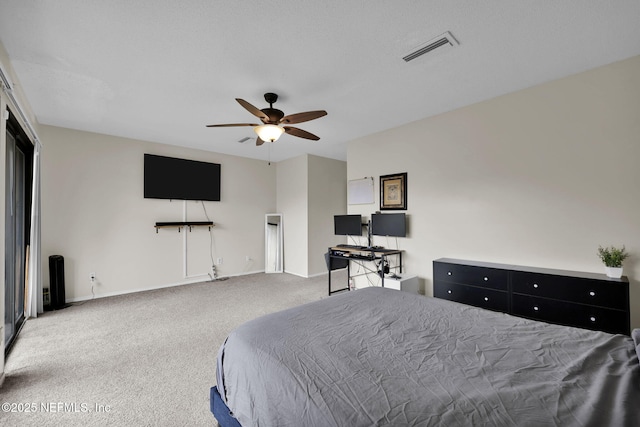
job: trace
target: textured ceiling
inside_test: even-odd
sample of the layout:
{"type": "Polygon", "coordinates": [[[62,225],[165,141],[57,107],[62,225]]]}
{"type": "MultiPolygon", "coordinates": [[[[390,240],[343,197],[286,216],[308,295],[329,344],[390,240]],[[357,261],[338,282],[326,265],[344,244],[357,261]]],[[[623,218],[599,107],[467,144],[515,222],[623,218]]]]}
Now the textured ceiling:
{"type": "Polygon", "coordinates": [[[277,161],[306,153],[346,160],[346,142],[369,134],[640,54],[640,0],[440,1],[350,1],[252,0],[238,1],[200,0],[92,0],[20,1],[0,0],[0,40],[4,45],[39,123],[249,157],[277,161]],[[267,106],[262,95],[270,90],[281,95],[275,106],[288,114],[325,108],[329,116],[295,126],[321,136],[316,142],[285,135],[275,143],[256,147],[252,128],[206,128],[205,124],[256,121],[233,98],[242,98],[261,109],[267,106]],[[460,44],[405,63],[401,58],[419,45],[449,30],[460,44]]]}

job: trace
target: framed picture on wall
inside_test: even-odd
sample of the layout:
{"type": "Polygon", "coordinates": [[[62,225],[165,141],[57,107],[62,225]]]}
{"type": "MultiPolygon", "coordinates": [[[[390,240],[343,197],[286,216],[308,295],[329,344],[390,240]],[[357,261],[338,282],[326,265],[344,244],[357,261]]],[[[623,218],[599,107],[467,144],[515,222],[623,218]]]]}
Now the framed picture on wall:
{"type": "Polygon", "coordinates": [[[386,175],[380,176],[380,210],[407,210],[407,173],[397,173],[399,174],[386,175]]]}

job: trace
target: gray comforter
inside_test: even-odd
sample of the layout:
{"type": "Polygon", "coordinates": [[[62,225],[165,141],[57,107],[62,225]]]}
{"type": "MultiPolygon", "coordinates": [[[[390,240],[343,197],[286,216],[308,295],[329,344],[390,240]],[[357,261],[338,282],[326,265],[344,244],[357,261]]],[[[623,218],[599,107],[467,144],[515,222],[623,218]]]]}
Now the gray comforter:
{"type": "Polygon", "coordinates": [[[432,426],[640,426],[640,367],[634,341],[629,337],[541,323],[438,299],[381,288],[368,288],[335,296],[249,321],[233,331],[220,351],[218,361],[218,386],[228,406],[243,427],[256,426],[432,426]]]}

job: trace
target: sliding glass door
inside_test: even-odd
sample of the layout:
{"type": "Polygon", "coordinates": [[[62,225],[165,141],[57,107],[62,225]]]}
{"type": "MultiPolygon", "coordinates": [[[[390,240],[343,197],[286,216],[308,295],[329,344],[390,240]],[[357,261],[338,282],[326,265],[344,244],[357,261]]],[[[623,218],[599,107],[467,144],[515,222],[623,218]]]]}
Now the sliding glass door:
{"type": "Polygon", "coordinates": [[[31,172],[31,160],[32,152],[30,144],[17,124],[10,121],[7,127],[6,141],[5,196],[5,321],[4,325],[5,335],[5,351],[9,348],[15,339],[24,318],[26,271],[28,251],[29,216],[31,172]]]}

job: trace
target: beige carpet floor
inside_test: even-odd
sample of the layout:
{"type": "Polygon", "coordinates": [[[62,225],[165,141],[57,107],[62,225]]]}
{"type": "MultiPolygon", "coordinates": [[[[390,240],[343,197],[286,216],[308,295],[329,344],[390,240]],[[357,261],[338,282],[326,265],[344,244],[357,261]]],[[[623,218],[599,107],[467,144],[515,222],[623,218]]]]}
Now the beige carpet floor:
{"type": "Polygon", "coordinates": [[[306,279],[286,274],[256,274],[215,281],[88,301],[57,311],[45,313],[36,319],[28,320],[6,361],[4,383],[0,391],[0,403],[8,403],[0,414],[0,426],[215,426],[215,421],[209,410],[209,388],[215,384],[215,362],[217,350],[231,330],[243,322],[261,315],[327,297],[326,276],[306,279]]]}

